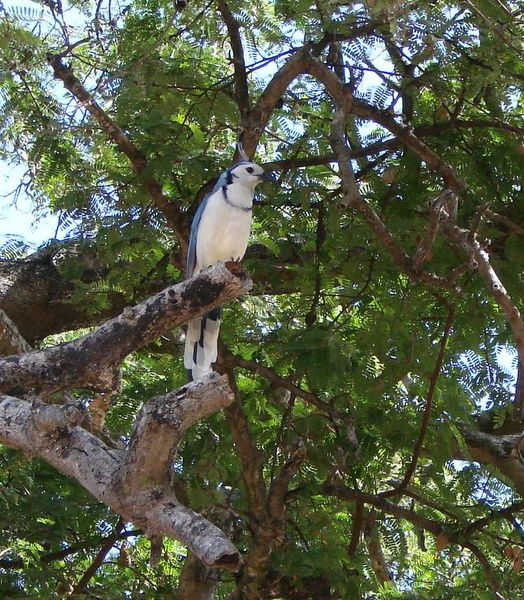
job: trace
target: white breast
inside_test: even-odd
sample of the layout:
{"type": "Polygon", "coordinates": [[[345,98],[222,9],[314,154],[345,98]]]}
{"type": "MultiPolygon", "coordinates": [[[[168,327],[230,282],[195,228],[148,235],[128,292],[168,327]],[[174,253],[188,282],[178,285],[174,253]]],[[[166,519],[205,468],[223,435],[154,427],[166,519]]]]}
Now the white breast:
{"type": "Polygon", "coordinates": [[[227,189],[227,197],[229,204],[225,199],[222,190],[218,190],[209,198],[198,228],[198,235],[196,247],[196,272],[219,261],[239,260],[244,256],[247,246],[250,233],[252,215],[250,210],[242,210],[242,208],[251,208],[253,196],[251,191],[242,186],[230,185],[227,189]]]}

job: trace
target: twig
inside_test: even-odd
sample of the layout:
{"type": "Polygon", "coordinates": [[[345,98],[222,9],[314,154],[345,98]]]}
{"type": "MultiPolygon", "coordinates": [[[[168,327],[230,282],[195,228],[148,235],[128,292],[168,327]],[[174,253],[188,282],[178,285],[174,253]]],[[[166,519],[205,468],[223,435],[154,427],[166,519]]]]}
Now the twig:
{"type": "Polygon", "coordinates": [[[496,600],[505,600],[505,598],[500,592],[498,583],[496,579],[495,574],[488,560],[481,550],[473,542],[462,542],[462,546],[469,549],[475,556],[483,568],[486,574],[486,578],[496,600]]]}
{"type": "Polygon", "coordinates": [[[73,588],[69,595],[72,596],[85,593],[88,582],[93,578],[97,571],[103,563],[107,555],[119,539],[121,533],[125,526],[125,521],[120,517],[112,533],[106,537],[98,553],[91,564],[86,570],[78,582],[73,588]]]}
{"type": "Polygon", "coordinates": [[[434,394],[438,378],[441,371],[446,348],[454,318],[454,310],[449,308],[442,338],[440,344],[440,349],[431,378],[423,416],[418,438],[413,452],[411,461],[401,482],[394,488],[380,494],[383,497],[391,497],[401,494],[409,484],[410,480],[416,469],[426,434],[433,401],[434,394]]]}
{"type": "Polygon", "coordinates": [[[147,160],[145,156],[129,139],[125,133],[105,112],[75,75],[70,67],[65,65],[60,54],[54,54],[48,53],[47,58],[48,62],[53,69],[55,78],[60,79],[64,85],[95,119],[116,145],[129,159],[133,168],[150,194],[159,210],[164,214],[168,224],[172,227],[178,238],[182,250],[185,251],[187,244],[185,226],[180,212],[174,204],[165,196],[159,183],[149,175],[146,174],[147,160]]]}
{"type": "Polygon", "coordinates": [[[472,522],[464,528],[463,532],[466,535],[473,531],[481,529],[490,523],[501,518],[507,518],[516,512],[520,512],[524,510],[524,501],[520,501],[498,511],[494,511],[482,518],[472,522]]]}
{"type": "Polygon", "coordinates": [[[355,556],[358,546],[362,529],[364,522],[364,502],[357,500],[355,503],[355,510],[353,514],[353,520],[351,536],[347,551],[349,557],[352,558],[355,556]]]}

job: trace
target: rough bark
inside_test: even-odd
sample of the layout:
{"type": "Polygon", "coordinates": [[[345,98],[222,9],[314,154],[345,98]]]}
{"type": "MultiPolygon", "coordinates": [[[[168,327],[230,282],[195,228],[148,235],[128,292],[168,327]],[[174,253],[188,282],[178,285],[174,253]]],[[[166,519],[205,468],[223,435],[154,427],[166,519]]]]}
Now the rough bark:
{"type": "Polygon", "coordinates": [[[116,450],[109,447],[100,439],[80,426],[87,413],[80,405],[49,405],[36,398],[29,401],[5,395],[0,395],[0,443],[41,458],[66,475],[73,477],[96,498],[110,507],[127,521],[133,522],[149,535],[173,537],[183,542],[205,565],[233,570],[239,569],[240,556],[225,534],[205,518],[179,503],[171,488],[165,485],[163,476],[170,464],[184,431],[198,420],[230,404],[233,398],[225,380],[213,373],[198,381],[191,383],[177,391],[151,400],[138,415],[135,430],[127,450],[116,450]],[[165,446],[166,450],[161,457],[139,451],[148,444],[155,449],[165,446]],[[158,463],[151,479],[147,475],[154,457],[158,463]],[[158,475],[160,482],[154,480],[158,475]]]}
{"type": "MultiPolygon", "coordinates": [[[[84,283],[93,283],[105,276],[107,270],[91,248],[83,248],[71,241],[67,247],[59,250],[39,252],[26,258],[17,260],[0,260],[0,307],[15,324],[24,338],[32,345],[50,335],[85,327],[95,326],[107,319],[118,315],[128,303],[123,293],[113,292],[107,296],[109,307],[98,313],[89,312],[83,303],[72,304],[68,301],[77,289],[76,283],[67,279],[62,273],[63,253],[67,253],[69,259],[86,266],[79,278],[84,283]]],[[[245,259],[252,259],[251,274],[255,286],[252,293],[273,294],[287,293],[295,288],[296,272],[288,267],[302,260],[291,243],[285,249],[285,262],[277,258],[263,244],[253,244],[247,250],[245,259]]],[[[145,281],[141,287],[133,290],[134,296],[143,297],[157,293],[173,282],[159,270],[152,280],[145,281]]],[[[0,355],[13,352],[2,352],[0,345],[0,355]]],[[[169,256],[163,259],[167,264],[169,256]]]]}
{"type": "MultiPolygon", "coordinates": [[[[240,556],[225,534],[208,520],[180,503],[167,481],[167,474],[185,430],[199,420],[231,404],[233,397],[226,380],[213,373],[178,390],[148,401],[138,414],[134,431],[126,448],[109,447],[104,440],[83,428],[82,424],[89,421],[87,411],[80,403],[48,404],[41,399],[54,392],[80,387],[110,390],[117,388],[120,363],[128,354],[176,326],[246,292],[252,283],[245,275],[235,276],[221,262],[194,277],[170,287],[134,307],[126,308],[123,313],[82,338],[45,349],[8,356],[0,361],[0,403],[0,443],[41,458],[66,475],[73,477],[96,498],[111,508],[127,521],[135,522],[149,536],[168,536],[178,539],[207,566],[238,570],[240,556]]],[[[6,318],[1,321],[4,332],[9,332],[11,349],[25,350],[27,346],[12,323],[6,318]]]]}
{"type": "Polygon", "coordinates": [[[471,428],[464,428],[462,433],[467,444],[469,452],[471,456],[460,456],[465,460],[473,459],[483,464],[494,466],[511,481],[515,490],[524,496],[524,464],[522,460],[522,454],[524,451],[524,433],[520,433],[512,435],[503,435],[499,436],[474,430],[471,428]]]}
{"type": "Polygon", "coordinates": [[[13,322],[1,308],[0,310],[0,355],[10,355],[12,354],[26,352],[30,350],[30,346],[27,342],[21,335],[16,326],[13,322]]]}
{"type": "MultiPolygon", "coordinates": [[[[220,574],[216,569],[212,569],[203,564],[196,555],[189,553],[185,561],[180,574],[179,583],[175,596],[175,600],[213,600],[220,580],[220,574]]],[[[233,532],[235,516],[233,512],[224,507],[212,507],[202,512],[206,517],[228,535],[233,532]]]]}
{"type": "Polygon", "coordinates": [[[79,307],[63,303],[72,288],[60,275],[51,257],[36,256],[20,260],[0,260],[0,306],[16,324],[21,334],[30,344],[53,333],[58,333],[68,329],[74,329],[85,324],[86,316],[79,307]]]}
{"type": "Polygon", "coordinates": [[[19,355],[14,355],[0,360],[0,391],[16,396],[31,394],[47,396],[58,391],[74,388],[85,388],[103,391],[113,391],[119,388],[119,367],[125,356],[155,339],[161,334],[246,292],[251,285],[250,281],[238,279],[221,262],[188,280],[172,286],[133,307],[128,307],[117,317],[108,321],[92,332],[71,342],[19,355]]]}

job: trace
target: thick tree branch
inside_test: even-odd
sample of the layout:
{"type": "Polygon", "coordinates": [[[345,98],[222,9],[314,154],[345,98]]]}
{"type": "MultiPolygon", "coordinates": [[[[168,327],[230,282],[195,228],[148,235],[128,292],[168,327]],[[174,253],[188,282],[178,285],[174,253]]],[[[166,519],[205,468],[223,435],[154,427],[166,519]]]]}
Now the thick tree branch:
{"type": "Polygon", "coordinates": [[[221,262],[190,279],[172,286],[133,307],[126,308],[121,315],[108,321],[94,331],[74,341],[45,349],[8,357],[0,360],[0,390],[17,396],[28,392],[41,395],[47,395],[67,389],[83,387],[105,391],[116,390],[119,385],[119,366],[125,356],[155,339],[162,333],[246,292],[251,285],[250,281],[237,278],[221,262]]]}
{"type": "Polygon", "coordinates": [[[241,139],[244,150],[248,157],[252,157],[254,154],[261,135],[279,101],[288,88],[292,81],[301,74],[305,72],[306,58],[310,52],[307,48],[303,48],[294,53],[277,72],[270,81],[261,95],[253,108],[245,118],[240,122],[240,126],[243,133],[241,139]]]}
{"type": "Polygon", "coordinates": [[[196,381],[166,395],[151,399],[143,406],[138,414],[134,431],[131,437],[120,476],[124,487],[132,494],[151,482],[162,485],[166,483],[167,470],[174,460],[177,447],[187,429],[210,414],[214,413],[224,406],[224,398],[228,399],[227,406],[233,402],[234,397],[225,379],[213,377],[214,383],[213,394],[210,396],[209,385],[206,379],[196,381]]]}
{"type": "MultiPolygon", "coordinates": [[[[221,575],[220,571],[210,568],[205,565],[194,555],[190,553],[185,560],[180,574],[178,587],[175,596],[175,600],[214,600],[216,591],[221,579],[221,575]]],[[[203,510],[204,516],[216,525],[229,536],[233,533],[236,516],[234,512],[226,508],[219,506],[213,506],[203,510]]]]}
{"type": "Polygon", "coordinates": [[[460,452],[455,456],[468,460],[475,460],[488,466],[491,464],[512,481],[515,489],[524,497],[524,449],[523,434],[504,435],[498,436],[478,431],[471,428],[463,428],[461,432],[468,446],[469,456],[463,456],[460,452]]]}
{"type": "Polygon", "coordinates": [[[144,410],[138,417],[133,444],[133,451],[115,450],[106,446],[102,440],[78,426],[85,414],[81,407],[68,405],[62,406],[45,404],[36,399],[31,402],[8,396],[0,395],[0,443],[38,456],[66,475],[73,477],[96,498],[106,504],[126,520],[137,524],[149,535],[166,536],[178,539],[207,565],[235,570],[239,567],[239,554],[222,532],[205,518],[179,503],[171,488],[142,476],[151,464],[151,457],[136,451],[149,442],[153,448],[159,448],[162,443],[171,449],[157,459],[164,461],[158,471],[165,472],[180,438],[172,440],[171,428],[165,427],[165,423],[177,423],[179,433],[198,420],[231,403],[232,397],[217,374],[213,373],[204,378],[164,397],[152,401],[157,410],[144,410]],[[150,435],[148,440],[139,440],[139,435],[150,435]],[[185,396],[190,398],[188,406],[184,406],[185,396]]]}
{"type": "Polygon", "coordinates": [[[271,484],[260,521],[252,521],[253,541],[249,552],[245,558],[245,565],[240,583],[235,593],[231,596],[231,600],[258,600],[262,597],[266,597],[264,585],[269,567],[271,554],[274,548],[283,541],[286,521],[286,502],[289,484],[300,468],[306,457],[305,447],[300,440],[290,450],[289,455],[279,474],[271,484]]]}
{"type": "Polygon", "coordinates": [[[80,308],[59,302],[66,299],[71,289],[71,285],[62,278],[51,256],[43,256],[39,253],[20,260],[0,260],[0,306],[17,326],[21,335],[31,344],[36,340],[44,337],[52,333],[58,333],[67,329],[72,329],[85,323],[86,317],[80,308]]]}
{"type": "Polygon", "coordinates": [[[352,516],[352,529],[347,551],[348,555],[351,559],[355,556],[359,543],[364,523],[364,502],[356,500],[355,505],[355,510],[352,516]]]}
{"type": "Polygon", "coordinates": [[[261,596],[261,587],[266,576],[273,547],[282,540],[286,514],[286,497],[290,481],[298,471],[305,458],[305,447],[299,442],[290,451],[288,458],[268,490],[263,479],[262,464],[262,455],[255,445],[246,415],[243,409],[233,370],[222,363],[221,368],[225,370],[229,378],[230,386],[234,390],[235,400],[225,411],[233,439],[242,464],[242,474],[247,496],[253,542],[245,560],[242,578],[236,591],[231,597],[232,600],[258,600],[261,596]]]}

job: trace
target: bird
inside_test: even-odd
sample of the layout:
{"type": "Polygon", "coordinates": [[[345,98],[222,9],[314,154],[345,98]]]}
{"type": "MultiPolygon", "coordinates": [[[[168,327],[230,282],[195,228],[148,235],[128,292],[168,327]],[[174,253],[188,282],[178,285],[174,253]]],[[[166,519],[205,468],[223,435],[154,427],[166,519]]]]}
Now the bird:
{"type": "MultiPolygon", "coordinates": [[[[260,166],[245,159],[234,164],[223,172],[211,192],[205,196],[198,208],[192,221],[187,259],[186,277],[191,277],[220,261],[240,261],[246,252],[251,226],[253,200],[256,186],[263,180],[271,180],[271,176],[260,166]]],[[[188,323],[185,341],[184,358],[184,365],[187,370],[189,381],[197,380],[212,370],[212,364],[216,361],[221,310],[217,307],[205,315],[194,319],[188,323]]]]}

